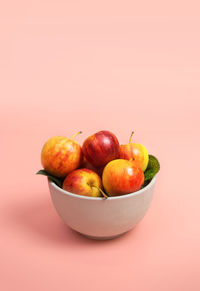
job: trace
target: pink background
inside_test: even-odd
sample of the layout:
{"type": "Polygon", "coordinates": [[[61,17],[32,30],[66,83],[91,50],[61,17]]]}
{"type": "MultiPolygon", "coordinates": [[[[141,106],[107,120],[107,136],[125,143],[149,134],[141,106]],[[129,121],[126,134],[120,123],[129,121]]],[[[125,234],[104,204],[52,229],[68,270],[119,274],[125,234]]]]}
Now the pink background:
{"type": "Polygon", "coordinates": [[[167,291],[200,290],[200,208],[199,174],[200,154],[200,137],[199,133],[200,113],[200,14],[199,1],[116,1],[2,1],[0,12],[0,94],[1,178],[0,227],[1,232],[0,251],[0,289],[4,291],[83,290],[110,290],[167,291]],[[90,134],[101,129],[113,130],[123,144],[127,142],[131,131],[135,130],[135,141],[145,144],[150,153],[155,154],[160,160],[162,169],[158,177],[154,199],[149,211],[141,223],[132,231],[119,239],[103,242],[91,241],[73,232],[64,225],[53,208],[48,191],[46,178],[34,174],[40,167],[40,151],[43,144],[49,137],[56,135],[71,136],[81,129],[84,133],[76,139],[81,142],[90,134]]]}

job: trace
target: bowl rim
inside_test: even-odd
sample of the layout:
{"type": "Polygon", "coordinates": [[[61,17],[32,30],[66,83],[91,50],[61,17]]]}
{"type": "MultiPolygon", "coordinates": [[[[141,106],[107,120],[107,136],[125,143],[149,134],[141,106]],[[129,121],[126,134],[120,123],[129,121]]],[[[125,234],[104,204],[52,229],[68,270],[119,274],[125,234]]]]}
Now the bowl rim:
{"type": "Polygon", "coordinates": [[[118,196],[116,196],[110,197],[110,196],[106,199],[103,197],[92,197],[88,196],[80,195],[73,193],[67,191],[63,189],[58,186],[52,181],[51,181],[48,179],[49,186],[50,185],[61,193],[65,195],[71,196],[71,197],[80,199],[93,200],[97,201],[98,200],[100,201],[105,200],[105,201],[109,200],[124,199],[139,195],[151,188],[155,183],[156,181],[156,177],[155,175],[148,185],[141,189],[135,192],[118,196]]]}

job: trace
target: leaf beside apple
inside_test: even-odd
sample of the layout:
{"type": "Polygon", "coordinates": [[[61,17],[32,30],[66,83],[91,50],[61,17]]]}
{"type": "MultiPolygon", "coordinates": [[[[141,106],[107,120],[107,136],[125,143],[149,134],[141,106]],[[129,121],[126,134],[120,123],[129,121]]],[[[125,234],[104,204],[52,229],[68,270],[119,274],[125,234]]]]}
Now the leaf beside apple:
{"type": "Polygon", "coordinates": [[[160,164],[158,160],[155,156],[151,155],[149,155],[149,160],[147,168],[144,173],[145,178],[145,182],[150,182],[157,173],[159,172],[160,168],[160,164]]]}
{"type": "Polygon", "coordinates": [[[38,174],[46,176],[58,186],[62,188],[63,180],[63,178],[59,178],[52,175],[47,172],[48,171],[43,170],[39,170],[36,174],[38,174]]]}

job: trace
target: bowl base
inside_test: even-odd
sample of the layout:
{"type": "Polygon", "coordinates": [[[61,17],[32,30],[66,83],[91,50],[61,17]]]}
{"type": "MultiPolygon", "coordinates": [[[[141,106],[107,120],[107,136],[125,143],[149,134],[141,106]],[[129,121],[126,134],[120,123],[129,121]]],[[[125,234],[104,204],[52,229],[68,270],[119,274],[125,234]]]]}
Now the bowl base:
{"type": "Polygon", "coordinates": [[[120,237],[121,236],[128,232],[128,231],[115,235],[111,236],[93,236],[78,232],[79,234],[86,237],[90,239],[97,240],[109,240],[120,237]]]}

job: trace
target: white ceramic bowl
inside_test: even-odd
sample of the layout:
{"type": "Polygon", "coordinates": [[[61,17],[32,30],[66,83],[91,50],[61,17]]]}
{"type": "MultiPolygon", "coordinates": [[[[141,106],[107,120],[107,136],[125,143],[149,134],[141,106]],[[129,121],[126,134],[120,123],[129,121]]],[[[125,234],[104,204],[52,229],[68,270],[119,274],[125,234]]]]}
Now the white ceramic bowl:
{"type": "Polygon", "coordinates": [[[48,180],[49,187],[53,203],[59,215],[68,226],[78,232],[88,237],[95,239],[110,239],[118,236],[130,230],[143,218],[149,207],[152,200],[156,178],[154,177],[150,183],[144,188],[136,192],[122,196],[110,197],[108,199],[83,196],[71,193],[64,190],[57,186],[55,183],[48,180]]]}

